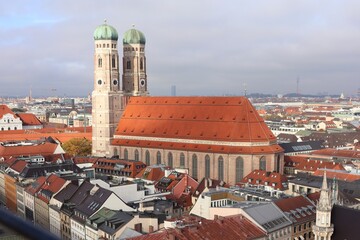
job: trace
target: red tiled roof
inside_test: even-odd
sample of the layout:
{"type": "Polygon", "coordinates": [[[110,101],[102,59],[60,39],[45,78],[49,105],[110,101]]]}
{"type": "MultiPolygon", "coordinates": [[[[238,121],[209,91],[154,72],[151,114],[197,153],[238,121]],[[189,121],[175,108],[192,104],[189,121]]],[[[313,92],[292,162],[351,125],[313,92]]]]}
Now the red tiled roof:
{"type": "Polygon", "coordinates": [[[19,173],[21,173],[27,165],[28,163],[26,161],[18,160],[19,161],[15,161],[15,163],[13,163],[10,167],[10,168],[19,173]]]}
{"type": "Polygon", "coordinates": [[[6,146],[0,145],[0,156],[6,158],[20,156],[37,155],[41,155],[45,156],[52,155],[55,151],[58,145],[53,143],[47,142],[42,142],[44,143],[33,145],[13,146],[6,146]]]}
{"type": "Polygon", "coordinates": [[[136,178],[139,178],[151,181],[158,181],[164,176],[165,172],[163,168],[161,167],[152,166],[148,166],[140,171],[136,176],[136,178]]]}
{"type": "Polygon", "coordinates": [[[320,197],[320,192],[314,192],[316,193],[311,193],[307,195],[307,199],[308,197],[314,204],[317,203],[320,197]]]}
{"type": "Polygon", "coordinates": [[[37,178],[35,182],[31,183],[25,190],[32,195],[36,195],[35,194],[45,182],[46,181],[46,177],[45,176],[41,176],[37,178]]]}
{"type": "Polygon", "coordinates": [[[185,227],[173,229],[165,229],[158,232],[148,234],[136,237],[129,239],[136,240],[148,240],[171,239],[188,240],[211,239],[235,239],[239,240],[256,239],[265,237],[266,235],[263,231],[249,220],[244,217],[240,215],[233,215],[235,216],[220,217],[216,220],[197,219],[197,221],[189,222],[184,222],[185,227]]]}
{"type": "Polygon", "coordinates": [[[125,166],[121,170],[121,172],[125,172],[129,174],[128,176],[134,178],[137,174],[141,172],[142,169],[145,169],[145,165],[146,166],[143,162],[139,161],[131,161],[119,159],[114,159],[98,158],[93,165],[93,168],[97,169],[112,170],[120,170],[120,169],[116,169],[116,164],[124,165],[125,166]]]}
{"type": "Polygon", "coordinates": [[[317,150],[312,152],[312,155],[316,155],[331,156],[341,157],[354,158],[360,158],[360,151],[350,150],[342,150],[330,148],[324,148],[326,149],[317,150]]]}
{"type": "Polygon", "coordinates": [[[287,177],[284,176],[279,173],[273,172],[267,172],[264,170],[254,170],[241,180],[241,183],[245,184],[248,183],[254,185],[258,185],[269,186],[275,189],[284,190],[285,188],[283,184],[287,182],[287,177]]]}
{"type": "MultiPolygon", "coordinates": [[[[360,180],[360,175],[358,174],[353,174],[345,172],[341,172],[337,171],[326,170],[326,172],[327,178],[331,179],[335,178],[339,180],[350,182],[357,181],[355,180],[360,180]]],[[[321,176],[321,178],[324,174],[324,170],[322,169],[318,169],[312,174],[315,176],[321,176]]]]}
{"type": "Polygon", "coordinates": [[[299,156],[301,155],[293,156],[289,156],[285,155],[284,158],[284,163],[286,167],[294,167],[298,166],[301,162],[305,162],[310,157],[304,156],[299,156]]]}
{"type": "Polygon", "coordinates": [[[300,162],[297,166],[296,164],[296,169],[302,171],[314,172],[318,169],[320,168],[333,169],[335,168],[339,170],[345,170],[342,166],[342,165],[343,164],[330,161],[317,160],[307,159],[306,161],[300,162]]]}
{"type": "Polygon", "coordinates": [[[207,178],[203,178],[198,185],[195,190],[193,194],[194,197],[199,197],[201,193],[205,190],[206,186],[208,188],[216,188],[218,186],[222,186],[220,187],[226,186],[224,187],[229,187],[231,186],[227,186],[224,181],[213,179],[207,178]]]}
{"type": "Polygon", "coordinates": [[[8,141],[31,140],[38,140],[38,139],[50,137],[63,143],[73,138],[85,138],[91,141],[92,137],[91,128],[87,128],[87,132],[84,132],[84,128],[69,128],[65,129],[49,128],[44,128],[42,129],[18,130],[0,131],[0,142],[8,141]]]}
{"type": "Polygon", "coordinates": [[[34,114],[30,113],[18,113],[17,115],[23,123],[23,125],[42,125],[42,123],[40,121],[34,114]]]}
{"type": "MultiPolygon", "coordinates": [[[[262,147],[265,152],[282,151],[281,147],[275,144],[276,138],[264,122],[247,98],[243,97],[132,97],[127,106],[117,127],[115,135],[124,139],[141,136],[146,137],[173,139],[196,140],[250,143],[257,142],[261,142],[274,145],[262,147]]],[[[153,141],[132,141],[116,139],[113,142],[114,145],[147,146],[153,144],[151,147],[157,147],[161,144],[166,144],[167,141],[153,143],[153,141]]],[[[229,147],[225,150],[241,151],[241,149],[248,152],[261,151],[261,148],[251,147],[229,147]]],[[[209,146],[196,144],[189,144],[188,147],[193,148],[206,148],[206,152],[209,146]]],[[[182,144],[169,143],[168,147],[181,148],[182,144]]],[[[219,147],[220,150],[226,146],[210,145],[214,148],[219,147]]]]}
{"type": "Polygon", "coordinates": [[[11,109],[6,106],[8,105],[0,105],[0,118],[4,117],[2,116],[6,114],[11,114],[15,117],[17,116],[12,111],[11,109]]]}
{"type": "Polygon", "coordinates": [[[90,163],[94,163],[100,158],[96,157],[84,157],[80,156],[82,157],[75,156],[73,159],[73,160],[75,164],[90,163]]]}
{"type": "Polygon", "coordinates": [[[66,182],[66,180],[53,174],[46,178],[46,180],[44,183],[38,190],[39,193],[37,197],[43,201],[47,203],[49,203],[49,199],[42,195],[41,196],[41,191],[44,190],[46,190],[54,194],[61,190],[61,189],[64,185],[66,182]]]}
{"type": "Polygon", "coordinates": [[[294,197],[283,199],[278,200],[274,202],[283,212],[292,213],[292,211],[298,213],[297,216],[293,216],[292,219],[297,221],[298,222],[310,221],[314,220],[316,216],[316,212],[314,212],[310,209],[309,209],[302,214],[297,211],[302,210],[304,209],[302,208],[307,208],[310,206],[314,208],[315,210],[315,207],[312,202],[305,197],[303,196],[298,196],[294,197]]]}

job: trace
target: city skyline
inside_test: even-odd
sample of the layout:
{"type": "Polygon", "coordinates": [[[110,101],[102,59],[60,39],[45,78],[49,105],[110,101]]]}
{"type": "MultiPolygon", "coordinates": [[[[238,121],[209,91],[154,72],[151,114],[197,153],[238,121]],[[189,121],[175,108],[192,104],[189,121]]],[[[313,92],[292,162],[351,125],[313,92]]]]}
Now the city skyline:
{"type": "Polygon", "coordinates": [[[357,1],[327,1],[290,3],[286,1],[262,1],[221,3],[213,1],[183,1],[170,3],[166,1],[132,1],[126,2],[96,1],[35,1],[29,7],[14,1],[1,4],[0,32],[3,37],[0,41],[0,49],[3,54],[0,66],[2,87],[0,91],[0,96],[28,95],[31,87],[33,96],[57,96],[87,95],[93,90],[93,58],[94,48],[93,33],[96,27],[107,19],[108,23],[116,28],[119,34],[119,52],[122,56],[121,46],[123,33],[135,24],[135,28],[141,30],[147,38],[146,51],[150,95],[171,95],[171,86],[176,85],[177,95],[219,95],[228,94],[243,95],[245,84],[248,93],[258,92],[271,94],[297,92],[297,79],[299,79],[299,93],[315,94],[319,92],[334,94],[356,95],[359,84],[360,43],[356,41],[360,35],[358,26],[360,19],[356,11],[360,6],[357,1]]]}

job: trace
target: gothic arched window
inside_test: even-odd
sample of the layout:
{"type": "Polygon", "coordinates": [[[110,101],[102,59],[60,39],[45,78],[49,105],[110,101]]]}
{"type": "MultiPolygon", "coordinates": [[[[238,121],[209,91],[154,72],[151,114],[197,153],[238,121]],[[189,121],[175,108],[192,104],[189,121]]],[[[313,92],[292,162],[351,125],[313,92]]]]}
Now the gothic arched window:
{"type": "Polygon", "coordinates": [[[192,177],[197,179],[198,167],[198,163],[197,156],[198,155],[194,154],[192,156],[192,177]]]}
{"type": "Polygon", "coordinates": [[[168,155],[168,166],[171,168],[173,168],[173,156],[171,152],[169,152],[168,155]]]}
{"type": "Polygon", "coordinates": [[[210,159],[209,155],[206,155],[205,158],[205,178],[210,178],[210,159]]]}
{"type": "Polygon", "coordinates": [[[184,168],[185,166],[185,157],[184,153],[181,153],[180,156],[180,167],[184,168]]]}
{"type": "Polygon", "coordinates": [[[148,167],[150,164],[150,153],[147,149],[146,151],[145,156],[145,162],[148,167]]]}
{"type": "Polygon", "coordinates": [[[131,69],[131,61],[128,60],[127,62],[127,66],[126,69],[131,69]]]}
{"type": "Polygon", "coordinates": [[[141,57],[140,62],[140,70],[143,70],[144,66],[143,68],[143,59],[141,57]]]}
{"type": "Polygon", "coordinates": [[[266,170],[266,160],[265,156],[262,156],[259,161],[259,169],[262,170],[266,170]]]}
{"type": "Polygon", "coordinates": [[[159,150],[157,153],[156,162],[156,164],[161,164],[161,154],[159,150]]]}
{"type": "Polygon", "coordinates": [[[236,167],[235,172],[236,180],[235,178],[236,183],[240,182],[243,178],[244,166],[244,161],[242,157],[237,157],[236,160],[236,167]]]}
{"type": "Polygon", "coordinates": [[[219,156],[218,161],[218,179],[220,180],[224,180],[224,160],[222,156],[219,156]]]}
{"type": "Polygon", "coordinates": [[[124,152],[124,159],[127,160],[128,160],[128,151],[125,147],[124,152]]]}
{"type": "Polygon", "coordinates": [[[139,161],[139,151],[136,149],[134,153],[135,159],[134,157],[135,161],[139,161]]]}

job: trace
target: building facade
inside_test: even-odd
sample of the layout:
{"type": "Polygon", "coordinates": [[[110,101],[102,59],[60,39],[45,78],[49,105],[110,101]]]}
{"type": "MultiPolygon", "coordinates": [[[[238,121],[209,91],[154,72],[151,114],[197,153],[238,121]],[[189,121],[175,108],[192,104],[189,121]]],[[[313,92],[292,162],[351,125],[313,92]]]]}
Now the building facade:
{"type": "Polygon", "coordinates": [[[283,150],[277,143],[275,137],[258,114],[247,98],[241,97],[132,97],[129,102],[120,120],[112,143],[113,151],[123,159],[143,160],[147,165],[158,164],[163,164],[173,167],[187,168],[194,179],[209,178],[217,179],[233,184],[240,181],[246,175],[256,169],[283,173],[283,150]]]}
{"type": "Polygon", "coordinates": [[[92,93],[92,155],[102,157],[111,157],[113,153],[110,150],[110,143],[123,110],[129,96],[147,95],[147,80],[146,69],[145,46],[145,37],[139,30],[131,29],[124,34],[123,43],[123,87],[120,86],[120,69],[118,49],[118,34],[115,28],[105,23],[97,27],[94,33],[95,48],[94,59],[94,89],[92,93]]]}

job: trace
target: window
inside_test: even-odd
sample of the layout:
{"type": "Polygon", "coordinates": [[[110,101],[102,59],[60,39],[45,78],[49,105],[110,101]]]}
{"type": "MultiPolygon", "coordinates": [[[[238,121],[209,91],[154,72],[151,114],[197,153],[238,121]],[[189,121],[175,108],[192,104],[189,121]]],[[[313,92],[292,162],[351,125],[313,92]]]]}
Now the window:
{"type": "Polygon", "coordinates": [[[173,156],[171,152],[169,152],[168,155],[168,166],[171,168],[173,168],[173,156]]]}
{"type": "Polygon", "coordinates": [[[127,61],[127,65],[126,69],[131,69],[131,61],[127,61]]]}
{"type": "Polygon", "coordinates": [[[183,167],[184,169],[185,165],[185,157],[184,153],[181,153],[180,156],[180,167],[183,167]]]}
{"type": "Polygon", "coordinates": [[[141,57],[140,62],[140,70],[143,70],[143,59],[141,57]]]}
{"type": "Polygon", "coordinates": [[[161,154],[159,150],[157,153],[156,164],[161,164],[161,154]]]}
{"type": "Polygon", "coordinates": [[[277,157],[276,164],[276,172],[280,173],[281,165],[281,160],[280,162],[281,158],[279,154],[277,157]]]}
{"type": "Polygon", "coordinates": [[[118,157],[118,152],[117,148],[114,148],[114,152],[113,155],[114,157],[118,157]]]}
{"type": "Polygon", "coordinates": [[[134,157],[135,161],[139,161],[139,151],[136,149],[134,153],[135,159],[134,157]]]}
{"type": "Polygon", "coordinates": [[[124,159],[127,160],[128,160],[128,151],[125,147],[124,152],[124,159]]]}
{"type": "Polygon", "coordinates": [[[112,57],[112,68],[116,68],[116,58],[114,54],[112,57]]]}
{"type": "Polygon", "coordinates": [[[198,155],[194,154],[192,156],[192,177],[197,179],[198,165],[197,167],[198,162],[197,160],[197,156],[198,155]]]}
{"type": "Polygon", "coordinates": [[[262,156],[259,161],[259,169],[262,170],[266,170],[266,160],[265,156],[262,156]]]}
{"type": "Polygon", "coordinates": [[[223,180],[224,178],[224,161],[222,156],[219,156],[218,161],[218,180],[223,180]]]}
{"type": "Polygon", "coordinates": [[[244,161],[242,157],[237,157],[236,160],[236,167],[235,172],[236,180],[235,178],[236,183],[240,182],[243,178],[243,171],[244,165],[244,161]]]}
{"type": "Polygon", "coordinates": [[[205,158],[205,178],[210,178],[210,159],[209,155],[206,155],[205,158]]]}
{"type": "Polygon", "coordinates": [[[101,68],[102,66],[102,58],[99,58],[98,61],[98,67],[101,68]]]}
{"type": "Polygon", "coordinates": [[[145,162],[148,167],[150,164],[150,154],[148,150],[146,150],[145,155],[145,162]]]}

